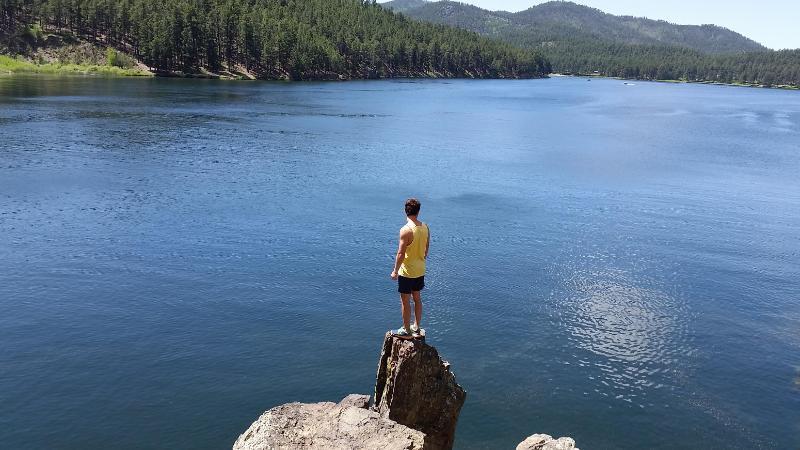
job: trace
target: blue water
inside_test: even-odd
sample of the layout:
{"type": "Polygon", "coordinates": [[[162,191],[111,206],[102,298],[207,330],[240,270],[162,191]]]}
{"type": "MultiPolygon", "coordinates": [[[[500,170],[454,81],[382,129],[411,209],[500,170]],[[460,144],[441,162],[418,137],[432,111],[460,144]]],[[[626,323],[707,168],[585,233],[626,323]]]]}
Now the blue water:
{"type": "Polygon", "coordinates": [[[288,401],[335,401],[350,393],[371,393],[383,332],[400,324],[399,306],[390,272],[405,197],[419,196],[433,237],[424,297],[428,338],[449,361],[468,395],[459,423],[457,449],[508,449],[532,433],[573,436],[584,449],[800,448],[800,93],[741,88],[560,78],[524,81],[385,81],[299,84],[82,78],[0,77],[0,446],[10,448],[227,448],[263,410],[288,401]]]}

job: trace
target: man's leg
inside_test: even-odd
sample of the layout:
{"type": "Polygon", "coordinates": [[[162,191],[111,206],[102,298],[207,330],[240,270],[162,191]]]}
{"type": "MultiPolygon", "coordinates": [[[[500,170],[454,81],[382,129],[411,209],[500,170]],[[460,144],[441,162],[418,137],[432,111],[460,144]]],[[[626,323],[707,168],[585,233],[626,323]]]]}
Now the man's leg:
{"type": "Polygon", "coordinates": [[[421,329],[422,312],[422,308],[421,291],[413,291],[412,294],[414,302],[414,311],[416,327],[421,329]]]}
{"type": "Polygon", "coordinates": [[[411,294],[400,293],[401,303],[401,309],[402,313],[403,325],[406,331],[411,332],[410,324],[411,312],[410,303],[411,294]]]}

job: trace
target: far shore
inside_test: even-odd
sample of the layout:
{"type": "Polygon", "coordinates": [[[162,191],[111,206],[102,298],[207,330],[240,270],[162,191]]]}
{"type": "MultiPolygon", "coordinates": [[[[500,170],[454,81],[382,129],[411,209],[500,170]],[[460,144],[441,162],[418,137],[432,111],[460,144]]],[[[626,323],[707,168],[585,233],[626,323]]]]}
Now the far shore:
{"type": "Polygon", "coordinates": [[[620,77],[614,77],[595,74],[571,74],[551,73],[550,77],[595,78],[612,79],[633,82],[652,82],[667,83],[690,84],[700,84],[726,86],[756,88],[794,90],[800,90],[800,86],[786,85],[767,85],[751,83],[738,83],[740,82],[727,83],[715,81],[705,80],[696,81],[692,80],[649,79],[626,78],[620,77]]]}
{"type": "Polygon", "coordinates": [[[410,79],[502,79],[511,80],[548,78],[548,75],[541,76],[513,75],[505,77],[488,77],[470,73],[475,76],[456,76],[452,74],[430,71],[415,73],[405,73],[386,77],[380,76],[360,77],[332,72],[322,72],[314,73],[306,78],[292,79],[288,76],[272,78],[258,78],[244,70],[233,72],[227,70],[216,73],[203,69],[196,73],[150,69],[140,63],[138,67],[128,69],[105,65],[46,63],[41,64],[19,57],[12,57],[0,54],[0,76],[18,74],[77,75],[101,75],[119,77],[147,77],[197,79],[222,80],[302,82],[371,80],[410,79]]]}
{"type": "MultiPolygon", "coordinates": [[[[0,75],[29,74],[70,75],[96,75],[118,77],[145,77],[190,78],[234,80],[255,80],[251,74],[235,74],[227,72],[217,74],[204,71],[196,74],[190,73],[151,71],[141,67],[123,68],[107,65],[75,64],[49,63],[39,64],[22,58],[0,55],[0,75]]],[[[598,79],[611,79],[632,82],[648,82],[715,85],[724,86],[790,90],[800,90],[800,86],[786,85],[768,85],[749,83],[728,83],[713,81],[676,80],[662,79],[641,79],[605,76],[596,74],[553,73],[548,76],[538,78],[557,77],[564,77],[598,79]]],[[[510,78],[455,77],[433,72],[411,76],[403,76],[380,78],[353,78],[331,75],[302,80],[272,79],[262,81],[337,81],[381,79],[528,79],[526,78],[510,78]]]]}

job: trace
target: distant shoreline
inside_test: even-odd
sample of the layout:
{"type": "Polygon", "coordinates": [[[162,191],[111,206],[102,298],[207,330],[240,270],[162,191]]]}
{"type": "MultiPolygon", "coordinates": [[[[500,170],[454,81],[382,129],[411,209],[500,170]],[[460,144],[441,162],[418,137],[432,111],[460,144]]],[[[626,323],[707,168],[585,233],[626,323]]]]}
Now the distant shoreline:
{"type": "Polygon", "coordinates": [[[681,84],[698,84],[739,87],[758,88],[770,89],[793,90],[800,90],[800,86],[784,85],[766,85],[747,83],[728,83],[713,81],[670,80],[659,80],[616,77],[593,74],[571,74],[551,73],[551,77],[591,78],[612,79],[624,81],[649,82],[681,84]]]}
{"type": "Polygon", "coordinates": [[[229,72],[213,73],[205,70],[195,73],[186,73],[178,71],[167,71],[147,69],[142,66],[127,69],[114,66],[93,64],[78,64],[51,62],[41,64],[24,58],[5,55],[0,55],[0,76],[21,75],[54,75],[77,76],[98,75],[116,77],[133,77],[199,79],[241,81],[269,81],[302,82],[375,80],[410,79],[469,79],[474,80],[483,79],[506,80],[535,79],[546,79],[548,75],[538,76],[522,75],[490,77],[477,73],[472,76],[456,76],[452,74],[433,71],[400,74],[396,76],[380,77],[356,77],[330,72],[320,72],[311,77],[299,79],[281,78],[258,78],[246,73],[233,73],[229,72]]]}
{"type": "Polygon", "coordinates": [[[385,80],[482,80],[507,80],[540,79],[566,77],[574,78],[609,79],[624,81],[668,83],[679,84],[697,84],[725,86],[787,90],[794,91],[800,91],[800,86],[784,85],[765,85],[745,83],[728,83],[712,81],[670,80],[659,80],[628,78],[589,74],[552,73],[541,77],[459,77],[433,72],[389,77],[367,78],[358,78],[338,76],[323,76],[308,79],[294,80],[277,78],[271,79],[259,79],[241,76],[208,73],[210,72],[192,73],[153,71],[137,68],[125,69],[113,66],[85,64],[72,64],[50,63],[40,64],[23,59],[0,54],[0,76],[23,75],[105,76],[118,77],[169,78],[222,80],[237,81],[272,81],[295,82],[344,81],[385,80]]]}

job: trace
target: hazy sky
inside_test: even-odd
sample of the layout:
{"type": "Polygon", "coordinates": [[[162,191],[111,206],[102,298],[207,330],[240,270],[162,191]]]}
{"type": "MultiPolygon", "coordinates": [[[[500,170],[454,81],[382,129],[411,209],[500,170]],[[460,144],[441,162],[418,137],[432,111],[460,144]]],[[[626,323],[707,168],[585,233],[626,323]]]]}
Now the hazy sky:
{"type": "MultiPolygon", "coordinates": [[[[700,24],[711,23],[729,28],[774,49],[789,48],[800,48],[800,0],[769,0],[755,1],[733,0],[574,0],[575,2],[600,9],[606,12],[618,15],[644,16],[653,19],[661,19],[680,24],[700,24]]],[[[519,11],[544,1],[541,0],[461,0],[487,9],[496,10],[519,11]]]]}

